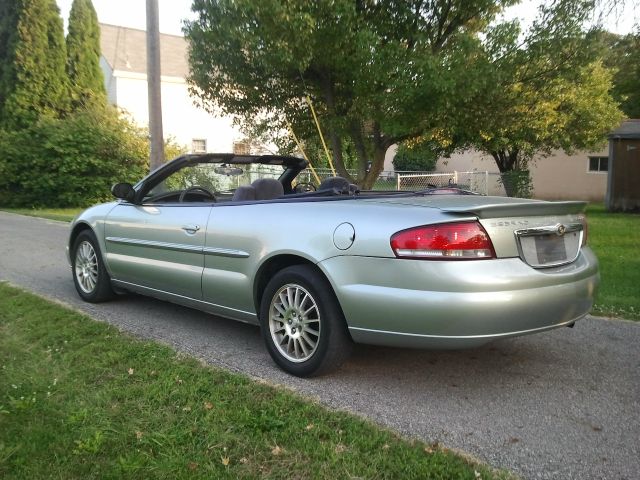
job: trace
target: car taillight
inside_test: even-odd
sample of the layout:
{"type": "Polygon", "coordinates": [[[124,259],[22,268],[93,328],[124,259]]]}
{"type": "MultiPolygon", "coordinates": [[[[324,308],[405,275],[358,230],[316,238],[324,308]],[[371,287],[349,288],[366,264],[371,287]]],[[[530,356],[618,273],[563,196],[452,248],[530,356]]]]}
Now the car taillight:
{"type": "Polygon", "coordinates": [[[488,235],[478,221],[462,222],[448,223],[417,227],[395,233],[390,239],[391,247],[398,258],[445,260],[453,260],[488,259],[495,258],[495,251],[488,235]]]}

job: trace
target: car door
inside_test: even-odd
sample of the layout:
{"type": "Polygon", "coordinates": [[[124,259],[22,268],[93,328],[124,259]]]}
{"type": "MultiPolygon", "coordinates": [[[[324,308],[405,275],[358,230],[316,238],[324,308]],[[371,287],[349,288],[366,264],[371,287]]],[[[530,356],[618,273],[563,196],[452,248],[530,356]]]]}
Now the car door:
{"type": "Polygon", "coordinates": [[[205,243],[206,227],[212,204],[199,202],[189,203],[145,204],[139,205],[122,202],[111,211],[106,220],[105,229],[106,254],[114,280],[197,299],[202,299],[201,281],[204,265],[203,248],[205,243]]]}
{"type": "Polygon", "coordinates": [[[253,279],[258,259],[264,247],[255,231],[247,234],[267,205],[216,205],[212,210],[208,225],[204,254],[204,270],[202,280],[203,300],[212,306],[212,311],[220,315],[251,323],[258,323],[253,300],[253,279]]]}

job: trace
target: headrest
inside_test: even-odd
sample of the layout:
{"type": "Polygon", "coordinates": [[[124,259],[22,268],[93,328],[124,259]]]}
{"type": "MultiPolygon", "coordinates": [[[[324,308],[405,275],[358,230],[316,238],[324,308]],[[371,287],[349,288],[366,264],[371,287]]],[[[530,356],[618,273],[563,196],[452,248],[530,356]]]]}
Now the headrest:
{"type": "Polygon", "coordinates": [[[267,200],[274,199],[280,197],[284,195],[284,188],[281,182],[278,180],[270,178],[263,178],[254,181],[251,185],[255,188],[256,194],[256,200],[267,200]]]}
{"type": "Polygon", "coordinates": [[[232,201],[245,201],[256,200],[256,189],[250,185],[241,186],[236,189],[233,194],[232,201]]]}
{"type": "Polygon", "coordinates": [[[348,192],[350,184],[348,180],[342,177],[338,176],[333,176],[335,177],[330,177],[323,180],[319,185],[318,190],[323,190],[330,189],[334,188],[341,192],[345,191],[348,192]]]}

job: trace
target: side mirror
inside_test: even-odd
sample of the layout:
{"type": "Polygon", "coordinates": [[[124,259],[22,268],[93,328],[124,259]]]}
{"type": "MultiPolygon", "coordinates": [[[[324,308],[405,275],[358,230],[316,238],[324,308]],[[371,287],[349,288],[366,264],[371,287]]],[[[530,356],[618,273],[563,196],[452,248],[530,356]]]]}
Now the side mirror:
{"type": "Polygon", "coordinates": [[[133,202],[135,195],[135,191],[132,185],[128,183],[118,183],[113,185],[111,189],[111,193],[117,198],[125,200],[129,202],[133,202]]]}

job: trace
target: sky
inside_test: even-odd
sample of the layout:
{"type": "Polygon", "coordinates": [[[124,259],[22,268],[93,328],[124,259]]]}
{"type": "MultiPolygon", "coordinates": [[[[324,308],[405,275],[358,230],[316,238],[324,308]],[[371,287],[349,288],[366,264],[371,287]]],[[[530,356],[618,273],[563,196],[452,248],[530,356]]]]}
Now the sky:
{"type": "MultiPolygon", "coordinates": [[[[92,0],[100,22],[110,24],[146,30],[146,0],[92,0]]],[[[191,0],[159,0],[159,28],[162,33],[177,35],[182,35],[182,21],[186,18],[193,17],[191,10],[191,0]]],[[[609,31],[622,34],[630,33],[633,29],[634,25],[640,23],[640,6],[634,10],[634,4],[638,4],[637,0],[628,0],[624,2],[624,8],[612,11],[606,18],[605,25],[609,31]]],[[[530,23],[535,17],[540,0],[523,0],[520,4],[509,9],[504,16],[508,19],[519,18],[526,24],[530,23]]],[[[66,25],[72,0],[56,0],[66,25]]]]}
{"type": "MultiPolygon", "coordinates": [[[[146,30],[146,0],[92,0],[100,22],[103,23],[139,29],[146,30]]],[[[182,35],[182,20],[192,15],[190,8],[192,0],[158,0],[159,7],[159,32],[176,35],[182,35]]],[[[66,25],[71,5],[73,0],[56,0],[66,25]]]]}

